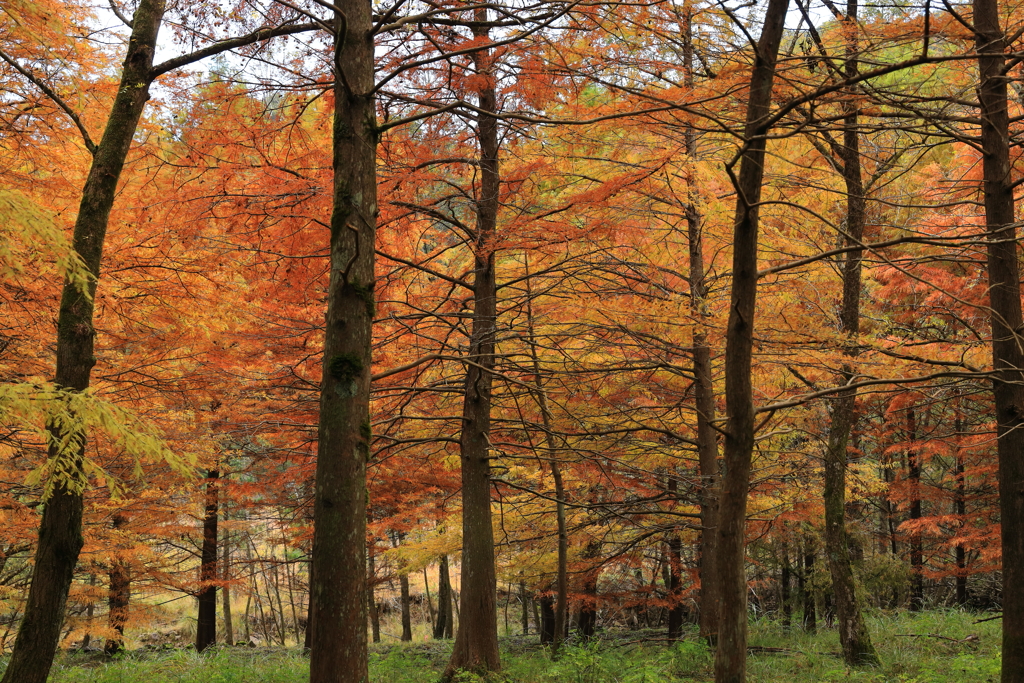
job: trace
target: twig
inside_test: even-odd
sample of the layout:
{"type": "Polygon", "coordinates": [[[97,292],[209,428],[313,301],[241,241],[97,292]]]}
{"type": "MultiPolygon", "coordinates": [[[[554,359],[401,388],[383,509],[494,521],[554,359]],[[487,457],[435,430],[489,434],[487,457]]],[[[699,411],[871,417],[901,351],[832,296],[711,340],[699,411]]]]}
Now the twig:
{"type": "Polygon", "coordinates": [[[995,620],[1000,619],[1004,616],[1001,613],[994,616],[974,621],[973,623],[976,624],[995,620]]]}

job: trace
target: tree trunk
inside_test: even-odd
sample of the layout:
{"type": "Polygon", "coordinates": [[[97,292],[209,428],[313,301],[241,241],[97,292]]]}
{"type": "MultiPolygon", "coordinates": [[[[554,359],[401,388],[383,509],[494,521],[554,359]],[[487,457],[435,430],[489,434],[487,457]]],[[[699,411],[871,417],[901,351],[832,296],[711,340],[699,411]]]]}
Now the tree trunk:
{"type": "MultiPolygon", "coordinates": [[[[955,474],[956,486],[955,490],[953,512],[958,522],[958,528],[962,529],[966,522],[966,486],[965,461],[961,446],[962,419],[958,406],[954,424],[956,457],[955,474]]],[[[968,601],[967,585],[966,549],[963,543],[959,542],[955,545],[956,583],[956,604],[961,607],[965,607],[968,601]]]]}
{"type": "Polygon", "coordinates": [[[210,584],[218,579],[218,569],[217,565],[218,553],[217,543],[218,537],[219,492],[218,485],[219,471],[209,470],[207,476],[205,510],[203,529],[203,541],[201,551],[200,582],[202,586],[198,595],[198,619],[195,646],[198,653],[216,643],[216,586],[210,584]]]}
{"type": "Polygon", "coordinates": [[[994,398],[996,414],[1001,528],[1003,594],[1002,683],[1021,683],[1024,679],[1024,372],[1024,351],[1021,347],[1019,332],[1023,327],[1013,185],[1009,149],[1010,143],[1003,33],[1000,27],[998,0],[974,0],[973,9],[980,74],[979,93],[986,221],[988,239],[988,267],[994,371],[994,398]]]}
{"type": "Polygon", "coordinates": [[[522,613],[521,617],[522,633],[523,636],[529,636],[529,631],[530,617],[529,613],[530,597],[527,591],[525,582],[520,582],[519,586],[520,590],[520,595],[522,606],[522,613]]]}
{"type": "Polygon", "coordinates": [[[683,625],[685,612],[682,597],[682,539],[678,533],[671,533],[667,541],[668,571],[667,593],[670,603],[667,618],[668,639],[678,639],[682,637],[683,625]]]}
{"type": "MultiPolygon", "coordinates": [[[[916,612],[923,610],[923,539],[919,529],[915,527],[910,536],[911,589],[909,611],[916,612]]],[[[912,522],[919,521],[922,516],[922,504],[920,496],[920,486],[921,470],[919,456],[916,447],[912,446],[907,452],[908,477],[911,499],[910,503],[909,518],[912,522]]],[[[908,440],[912,443],[917,440],[917,433],[915,412],[912,408],[907,410],[907,420],[908,440]]]]}
{"type": "Polygon", "coordinates": [[[411,610],[409,583],[409,579],[407,574],[399,574],[400,591],[402,632],[400,640],[404,642],[412,642],[412,637],[411,610]]]}
{"type": "MultiPolygon", "coordinates": [[[[476,229],[474,251],[474,279],[472,328],[466,376],[460,445],[463,510],[463,542],[460,622],[450,660],[441,678],[449,682],[461,669],[481,675],[500,670],[497,630],[496,583],[493,531],[491,513],[490,446],[491,401],[495,347],[497,290],[495,277],[494,238],[499,207],[498,121],[491,113],[496,111],[496,86],[492,51],[485,49],[473,52],[472,58],[479,78],[477,132],[480,149],[480,184],[476,200],[476,229]]],[[[488,40],[487,9],[481,8],[475,11],[474,37],[481,42],[488,40]]]]}
{"type": "Polygon", "coordinates": [[[733,244],[732,288],[726,347],[726,401],[727,413],[724,457],[725,469],[718,509],[717,572],[720,578],[720,618],[715,664],[715,683],[745,683],[746,677],[747,632],[745,557],[745,520],[754,442],[755,420],[751,376],[752,346],[757,285],[758,219],[772,86],[789,0],[769,0],[751,77],[739,175],[735,180],[737,199],[733,244]]]}
{"type": "Polygon", "coordinates": [[[439,573],[437,617],[435,622],[433,635],[434,639],[440,639],[451,638],[453,630],[452,599],[452,593],[450,580],[448,555],[442,555],[439,564],[439,573]]]}
{"type": "Polygon", "coordinates": [[[568,580],[567,576],[568,552],[568,537],[565,507],[566,494],[559,461],[559,452],[554,437],[553,425],[543,381],[542,369],[537,348],[532,305],[532,292],[529,271],[529,261],[527,256],[526,265],[526,279],[528,340],[535,379],[536,391],[536,399],[541,412],[545,444],[555,490],[555,511],[557,535],[556,595],[554,635],[551,645],[552,658],[556,658],[568,627],[568,580]]]}
{"type": "Polygon", "coordinates": [[[310,598],[312,605],[310,683],[365,683],[368,679],[366,619],[366,467],[371,445],[369,410],[371,328],[375,311],[374,296],[375,229],[378,211],[376,189],[376,152],[377,134],[373,93],[374,81],[373,4],[368,0],[336,0],[334,48],[333,188],[330,239],[330,280],[328,284],[314,504],[314,528],[310,598]]]}
{"type": "MultiPolygon", "coordinates": [[[[84,293],[75,284],[64,282],[58,315],[55,384],[66,390],[80,392],[88,388],[95,359],[94,300],[101,267],[104,241],[120,175],[149,92],[150,76],[157,36],[164,12],[164,0],[141,0],[134,15],[132,32],[119,86],[101,141],[95,150],[74,227],[73,247],[92,276],[84,293]]],[[[82,466],[86,442],[85,433],[66,434],[51,426],[52,435],[47,458],[67,462],[61,469],[71,473],[71,480],[63,477],[47,482],[49,494],[43,507],[31,583],[22,621],[2,683],[45,683],[58,646],[68,593],[83,541],[82,529],[84,474],[82,466]]]]}
{"type": "MultiPolygon", "coordinates": [[[[112,655],[122,651],[124,628],[127,622],[130,598],[130,566],[120,552],[111,557],[111,564],[109,574],[108,613],[108,625],[118,636],[107,639],[104,645],[104,654],[112,655]]],[[[119,513],[115,513],[112,522],[112,526],[115,531],[125,527],[128,518],[119,513]]]]}
{"type": "Polygon", "coordinates": [[[222,589],[222,609],[224,621],[225,643],[229,645],[234,645],[235,639],[232,616],[231,599],[231,593],[228,584],[231,578],[230,565],[230,556],[231,552],[230,541],[230,533],[225,529],[223,538],[222,579],[224,583],[222,589]]]}
{"type": "Polygon", "coordinates": [[[555,634],[555,623],[554,600],[550,595],[546,594],[539,599],[541,616],[540,631],[540,643],[547,644],[553,642],[555,634]]]}
{"type": "MultiPolygon", "coordinates": [[[[842,652],[847,664],[852,666],[880,664],[857,598],[853,568],[845,521],[847,459],[850,436],[855,419],[856,389],[840,391],[834,399],[826,446],[824,467],[825,549],[831,576],[842,652]]],[[[859,142],[859,114],[854,104],[848,104],[845,109],[843,145],[839,151],[846,191],[847,247],[861,244],[864,235],[866,209],[859,142]]],[[[849,345],[843,352],[852,357],[858,354],[856,346],[860,328],[861,271],[863,253],[861,249],[854,249],[846,253],[842,271],[843,294],[840,315],[840,331],[847,335],[849,345]]],[[[848,0],[846,14],[842,19],[846,36],[845,77],[853,79],[858,73],[858,0],[848,0]]],[[[845,384],[853,380],[855,373],[852,364],[844,363],[841,376],[845,384]]],[[[847,87],[851,103],[856,95],[856,86],[847,87]]]]}
{"type": "Polygon", "coordinates": [[[816,632],[817,623],[816,614],[816,603],[813,589],[811,585],[815,561],[815,553],[810,541],[808,539],[803,560],[803,571],[799,578],[799,586],[803,601],[803,624],[805,631],[812,634],[816,632]]]}
{"type": "Polygon", "coordinates": [[[788,544],[784,543],[782,550],[782,563],[780,575],[780,604],[782,616],[782,627],[787,630],[791,628],[792,622],[792,606],[790,590],[791,584],[791,575],[790,558],[788,548],[788,544]]]}
{"type": "MultiPolygon", "coordinates": [[[[717,431],[713,428],[716,412],[712,374],[711,353],[702,323],[710,317],[706,301],[708,294],[704,263],[701,200],[692,180],[688,185],[688,199],[686,211],[689,263],[690,308],[695,320],[692,357],[694,372],[694,388],[700,485],[700,505],[701,525],[699,565],[700,589],[699,595],[700,637],[712,644],[717,641],[719,614],[719,599],[717,558],[719,475],[717,431]]],[[[692,89],[694,83],[694,49],[692,39],[692,8],[688,8],[684,16],[685,21],[683,50],[686,85],[692,89]]],[[[694,167],[697,160],[697,131],[688,124],[685,131],[685,145],[688,162],[694,167]]],[[[681,630],[682,610],[680,605],[669,617],[669,631],[672,638],[674,622],[681,630]]]]}
{"type": "Polygon", "coordinates": [[[432,633],[436,620],[436,615],[429,586],[429,579],[427,567],[423,567],[424,588],[428,610],[429,626],[432,633]]]}

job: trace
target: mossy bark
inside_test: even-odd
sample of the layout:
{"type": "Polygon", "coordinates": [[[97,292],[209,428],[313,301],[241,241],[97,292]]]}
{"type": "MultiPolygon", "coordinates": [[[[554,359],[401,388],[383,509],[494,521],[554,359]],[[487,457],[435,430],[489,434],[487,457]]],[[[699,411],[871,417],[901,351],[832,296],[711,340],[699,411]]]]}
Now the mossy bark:
{"type": "MultiPolygon", "coordinates": [[[[63,287],[58,316],[55,383],[66,390],[83,391],[88,388],[95,359],[94,300],[100,274],[104,243],[118,182],[142,112],[149,97],[150,75],[158,32],[164,12],[164,0],[141,0],[136,10],[121,79],[101,141],[96,148],[83,192],[73,232],[73,247],[92,275],[86,293],[68,281],[63,287]]],[[[46,683],[58,643],[69,589],[82,545],[83,495],[77,482],[58,481],[44,504],[30,589],[23,618],[2,683],[46,683]]],[[[47,457],[73,460],[73,469],[80,469],[86,443],[85,433],[70,435],[54,433],[47,457]],[[54,444],[69,436],[73,447],[60,453],[54,444]]]]}
{"type": "Polygon", "coordinates": [[[330,272],[327,296],[314,503],[314,531],[311,572],[310,683],[363,683],[368,680],[366,612],[366,469],[371,443],[369,412],[371,331],[374,312],[374,257],[377,214],[376,161],[377,131],[374,106],[374,61],[372,3],[368,0],[337,0],[335,17],[332,151],[334,173],[330,230],[330,272]]]}

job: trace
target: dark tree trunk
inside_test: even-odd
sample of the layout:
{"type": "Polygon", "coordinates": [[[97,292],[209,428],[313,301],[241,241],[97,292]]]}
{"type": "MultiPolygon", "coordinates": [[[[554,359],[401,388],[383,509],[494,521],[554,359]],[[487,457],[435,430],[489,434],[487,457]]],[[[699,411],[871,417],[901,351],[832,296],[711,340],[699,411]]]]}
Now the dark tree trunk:
{"type": "MultiPolygon", "coordinates": [[[[490,114],[496,111],[496,87],[492,52],[485,49],[473,53],[474,67],[479,75],[477,133],[480,150],[480,184],[477,190],[472,331],[466,375],[460,447],[463,508],[463,547],[459,626],[450,660],[441,678],[450,681],[460,669],[483,675],[501,670],[497,634],[496,582],[493,531],[491,513],[490,444],[491,400],[495,348],[497,291],[495,277],[494,239],[500,198],[500,184],[498,168],[498,120],[490,114]]],[[[488,41],[486,9],[477,9],[474,36],[481,41],[488,41]]]]}
{"type": "MultiPolygon", "coordinates": [[[[958,407],[954,425],[956,450],[955,480],[956,484],[953,511],[958,521],[958,527],[962,528],[966,522],[966,473],[964,457],[961,448],[962,419],[958,407]]],[[[967,606],[967,582],[966,549],[963,543],[957,543],[955,548],[956,580],[956,604],[962,607],[967,606]]]]}
{"type": "Polygon", "coordinates": [[[372,541],[368,551],[368,564],[369,568],[366,589],[367,608],[371,627],[372,642],[379,643],[381,638],[380,631],[380,616],[377,603],[375,596],[376,574],[375,545],[372,541]]]}
{"type": "Polygon", "coordinates": [[[788,549],[788,544],[784,544],[782,552],[782,562],[780,580],[780,600],[782,616],[782,622],[783,628],[788,630],[792,624],[791,580],[791,574],[790,559],[788,549]]]}
{"type": "Polygon", "coordinates": [[[443,555],[440,560],[439,567],[438,601],[437,614],[433,634],[434,639],[440,639],[451,638],[453,630],[452,599],[448,555],[443,555]]]}
{"type": "MultiPolygon", "coordinates": [[[[911,588],[909,610],[913,612],[921,611],[923,607],[923,539],[919,529],[915,528],[910,535],[911,588]]],[[[920,485],[921,471],[919,455],[915,446],[911,446],[907,454],[908,476],[911,498],[909,514],[909,519],[913,522],[919,521],[922,516],[922,505],[920,495],[920,485]]],[[[910,408],[907,412],[907,420],[908,440],[912,443],[917,440],[917,431],[915,411],[910,408]]]]}
{"type": "MultiPolygon", "coordinates": [[[[107,639],[104,645],[104,653],[110,656],[119,652],[123,649],[123,641],[124,627],[127,622],[130,598],[130,565],[120,553],[111,557],[111,564],[109,573],[108,614],[108,625],[118,636],[107,639]]],[[[112,519],[112,526],[115,531],[123,528],[127,522],[127,517],[117,512],[112,519]]]]}
{"type": "Polygon", "coordinates": [[[669,535],[667,546],[668,563],[667,583],[668,597],[670,601],[670,606],[668,610],[667,621],[668,639],[679,639],[682,635],[685,612],[682,597],[682,540],[677,532],[669,535]]]}
{"type": "Polygon", "coordinates": [[[198,653],[216,643],[216,586],[210,584],[218,579],[218,524],[219,504],[218,485],[219,471],[209,470],[207,476],[205,510],[203,529],[203,541],[201,551],[200,580],[201,586],[198,596],[198,616],[195,646],[198,653]]]}
{"type": "Polygon", "coordinates": [[[409,581],[408,575],[404,574],[400,574],[399,578],[400,588],[401,612],[402,634],[400,639],[404,642],[412,642],[412,635],[411,612],[409,581]]]}
{"type": "Polygon", "coordinates": [[[799,586],[803,601],[803,625],[806,632],[811,633],[816,633],[817,627],[815,595],[811,585],[813,576],[815,560],[815,553],[811,544],[807,540],[803,562],[803,571],[799,578],[799,586]]]}
{"type": "MultiPolygon", "coordinates": [[[[164,0],[141,0],[136,10],[120,83],[102,138],[94,153],[74,227],[73,247],[92,276],[85,293],[69,281],[64,283],[58,316],[55,384],[66,390],[80,392],[88,388],[95,359],[94,300],[100,272],[105,235],[123,166],[149,93],[150,76],[158,31],[164,14],[164,0]]],[[[83,542],[82,529],[84,473],[82,469],[86,437],[84,433],[65,434],[54,427],[47,457],[67,463],[62,469],[72,473],[70,479],[48,481],[49,494],[44,503],[30,589],[21,624],[2,683],[46,683],[58,644],[68,593],[83,542]],[[56,445],[63,442],[69,445],[62,449],[56,445]]]]}
{"type": "Polygon", "coordinates": [[[1021,683],[1024,679],[1024,372],[1024,351],[1021,347],[1019,333],[1024,326],[1022,317],[1017,234],[1011,166],[1004,37],[999,24],[1000,9],[997,0],[974,0],[973,9],[980,74],[981,144],[983,154],[984,200],[988,241],[988,269],[994,370],[994,398],[996,415],[1001,527],[1003,593],[1002,683],[1021,683]]]}
{"type": "Polygon", "coordinates": [[[334,55],[333,187],[330,239],[330,280],[328,284],[314,504],[314,530],[310,597],[314,619],[311,634],[310,683],[365,683],[368,679],[366,619],[366,467],[371,445],[369,410],[371,328],[375,311],[374,294],[375,231],[377,218],[376,167],[377,132],[373,96],[374,81],[373,4],[368,0],[336,0],[334,55]]]}
{"type": "Polygon", "coordinates": [[[597,619],[598,615],[597,606],[598,592],[597,571],[595,570],[586,577],[583,586],[577,624],[577,632],[582,639],[588,639],[593,638],[596,632],[597,619]]]}
{"type": "Polygon", "coordinates": [[[751,77],[743,148],[739,157],[740,167],[735,183],[737,198],[733,244],[732,287],[726,346],[726,413],[724,458],[725,468],[718,510],[717,573],[720,578],[720,617],[715,664],[715,683],[745,683],[747,646],[747,583],[745,573],[745,522],[755,431],[751,370],[758,263],[758,222],[772,86],[789,0],[769,0],[751,77]]]}
{"type": "Polygon", "coordinates": [[[555,632],[555,623],[554,600],[550,595],[546,594],[539,599],[541,617],[540,630],[540,643],[545,644],[553,643],[555,632]]]}
{"type": "Polygon", "coordinates": [[[529,612],[530,602],[530,596],[527,591],[525,582],[520,582],[519,586],[522,605],[522,614],[521,618],[522,630],[522,636],[529,636],[530,610],[529,612]]]}
{"type": "MultiPolygon", "coordinates": [[[[856,390],[850,389],[837,393],[833,403],[824,462],[825,553],[831,575],[840,642],[845,661],[852,666],[879,664],[856,593],[853,565],[845,522],[845,504],[848,445],[855,418],[856,390]]],[[[846,192],[847,246],[856,246],[863,241],[866,213],[859,141],[859,114],[854,105],[849,103],[846,107],[843,142],[839,152],[846,192]]],[[[840,315],[840,331],[848,336],[850,345],[843,352],[851,357],[857,355],[856,340],[860,330],[860,313],[862,250],[854,249],[847,253],[842,271],[843,294],[840,315]]],[[[846,35],[845,77],[855,78],[858,71],[858,0],[848,0],[843,24],[846,35]]],[[[841,376],[845,384],[853,380],[855,372],[851,364],[844,363],[841,376]]],[[[853,86],[847,89],[853,103],[857,88],[853,86]]]]}
{"type": "MultiPolygon", "coordinates": [[[[692,359],[694,371],[694,384],[700,488],[701,531],[699,553],[699,578],[700,636],[713,645],[717,640],[719,615],[719,603],[717,558],[719,474],[717,432],[713,427],[716,411],[711,362],[711,352],[703,326],[698,324],[694,328],[692,359]]],[[[702,226],[702,215],[699,208],[703,203],[694,184],[689,183],[686,209],[689,267],[690,308],[695,320],[706,322],[710,315],[705,301],[708,295],[704,262],[702,226]]],[[[683,51],[686,85],[692,88],[694,84],[694,49],[692,39],[692,9],[688,9],[684,15],[685,22],[683,51]]],[[[695,165],[698,158],[696,129],[688,125],[684,132],[686,153],[690,163],[695,165]]],[[[678,622],[681,630],[682,610],[681,605],[676,608],[678,613],[669,615],[669,629],[671,638],[674,620],[678,622]]]]}

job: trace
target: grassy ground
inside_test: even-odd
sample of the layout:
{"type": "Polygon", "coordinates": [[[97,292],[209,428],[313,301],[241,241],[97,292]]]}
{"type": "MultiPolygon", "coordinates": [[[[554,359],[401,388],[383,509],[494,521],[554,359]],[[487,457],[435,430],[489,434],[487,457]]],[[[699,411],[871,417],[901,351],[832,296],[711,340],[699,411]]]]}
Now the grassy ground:
{"type": "MultiPolygon", "coordinates": [[[[976,616],[955,612],[930,612],[918,615],[877,616],[871,620],[872,633],[884,664],[880,668],[849,670],[839,657],[836,632],[823,629],[818,635],[808,635],[797,629],[786,633],[776,622],[760,621],[752,624],[748,680],[752,683],[884,683],[995,683],[999,677],[999,621],[974,624],[976,616]]],[[[681,643],[664,643],[662,633],[609,633],[595,643],[568,645],[560,659],[553,663],[532,637],[503,638],[503,679],[510,683],[654,683],[711,681],[712,654],[691,635],[681,643]]],[[[187,650],[132,653],[110,662],[97,655],[62,654],[50,680],[56,683],[298,683],[307,679],[309,662],[297,651],[283,649],[217,648],[201,655],[187,650]]],[[[371,680],[375,683],[434,683],[447,660],[450,643],[421,642],[378,646],[371,647],[371,680]]]]}

